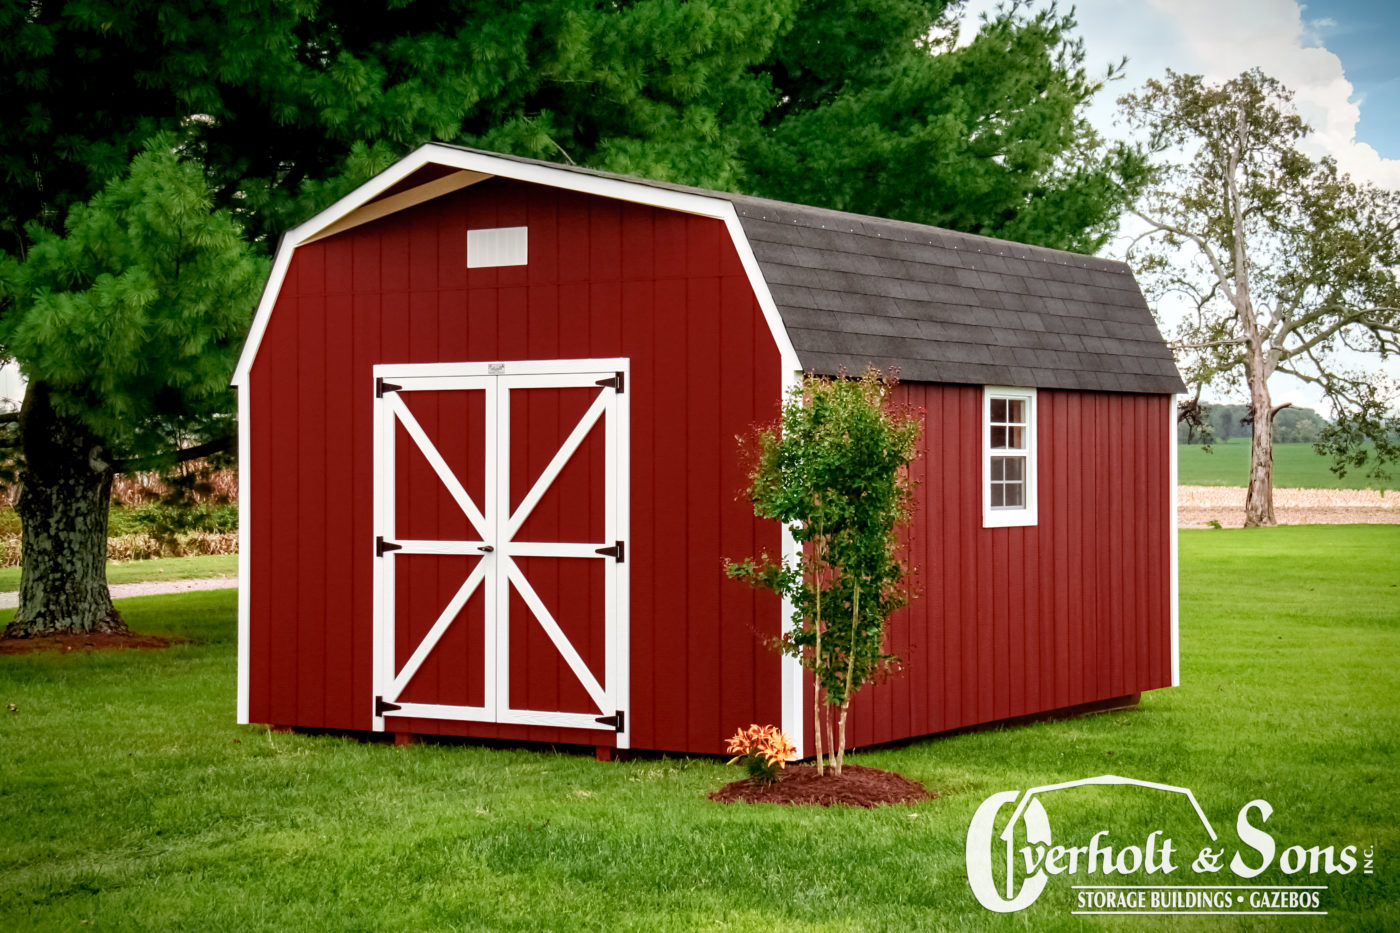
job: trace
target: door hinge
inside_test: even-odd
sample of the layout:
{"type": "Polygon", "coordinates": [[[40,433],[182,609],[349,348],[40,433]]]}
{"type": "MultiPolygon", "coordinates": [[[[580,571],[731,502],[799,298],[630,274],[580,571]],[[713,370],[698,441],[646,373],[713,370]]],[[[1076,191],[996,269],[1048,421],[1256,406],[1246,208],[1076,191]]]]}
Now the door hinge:
{"type": "Polygon", "coordinates": [[[403,706],[391,702],[385,701],[382,696],[375,696],[375,716],[381,718],[385,715],[386,712],[400,710],[403,706]]]}
{"type": "Polygon", "coordinates": [[[625,562],[625,545],[623,541],[618,541],[612,546],[597,548],[594,552],[600,555],[613,557],[617,563],[621,563],[625,562]]]}
{"type": "Polygon", "coordinates": [[[386,540],[383,536],[376,536],[376,557],[382,557],[387,552],[402,549],[402,546],[386,540]]]}
{"type": "Polygon", "coordinates": [[[386,392],[393,392],[401,390],[403,386],[386,382],[382,377],[376,377],[375,384],[375,392],[376,398],[382,398],[386,392]]]}
{"type": "Polygon", "coordinates": [[[608,387],[612,388],[619,394],[624,393],[624,374],[618,371],[613,377],[599,380],[595,384],[601,387],[608,387]]]}
{"type": "Polygon", "coordinates": [[[625,712],[620,710],[611,716],[596,717],[595,721],[602,725],[613,727],[617,733],[622,733],[625,729],[625,712]]]}

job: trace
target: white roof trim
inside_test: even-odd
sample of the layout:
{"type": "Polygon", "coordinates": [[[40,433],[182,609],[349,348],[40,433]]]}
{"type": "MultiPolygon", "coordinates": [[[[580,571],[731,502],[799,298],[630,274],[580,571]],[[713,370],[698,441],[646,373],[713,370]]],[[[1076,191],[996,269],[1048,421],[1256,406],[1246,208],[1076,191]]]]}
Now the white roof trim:
{"type": "Polygon", "coordinates": [[[251,369],[296,246],[310,241],[425,165],[439,164],[465,171],[574,191],[722,220],[729,232],[779,352],[784,372],[800,370],[799,360],[740,222],[733,203],[722,197],[681,192],[617,178],[601,177],[549,166],[522,162],[436,144],[425,144],[284,236],[234,374],[233,385],[243,385],[251,369]]]}

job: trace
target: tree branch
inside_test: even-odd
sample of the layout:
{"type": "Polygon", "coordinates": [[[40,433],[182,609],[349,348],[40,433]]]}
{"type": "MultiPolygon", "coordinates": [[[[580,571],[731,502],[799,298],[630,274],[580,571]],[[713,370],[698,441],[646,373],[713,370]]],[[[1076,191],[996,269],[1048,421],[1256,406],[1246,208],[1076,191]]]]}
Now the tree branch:
{"type": "MultiPolygon", "coordinates": [[[[1386,307],[1378,307],[1356,310],[1338,318],[1334,324],[1305,339],[1300,336],[1301,344],[1296,347],[1278,347],[1279,361],[1288,359],[1310,350],[1347,327],[1355,325],[1370,328],[1380,340],[1380,333],[1400,334],[1400,324],[1366,318],[1361,316],[1377,312],[1386,312],[1398,310],[1386,307]]],[[[1281,341],[1300,327],[1321,319],[1329,314],[1340,313],[1338,308],[1321,308],[1285,325],[1275,340],[1281,341]]]]}
{"type": "Polygon", "coordinates": [[[1334,376],[1321,369],[1321,364],[1310,354],[1308,355],[1319,368],[1317,375],[1307,373],[1291,367],[1279,366],[1276,371],[1292,376],[1306,383],[1318,385],[1326,396],[1335,400],[1339,399],[1357,405],[1362,404],[1362,398],[1354,391],[1349,391],[1347,387],[1348,383],[1354,389],[1356,383],[1334,376]]]}
{"type": "Polygon", "coordinates": [[[171,462],[183,463],[202,458],[231,449],[234,443],[234,438],[230,436],[179,450],[167,454],[129,459],[116,460],[112,466],[113,472],[119,474],[145,469],[171,462]]]}
{"type": "Polygon", "coordinates": [[[1169,348],[1173,350],[1194,350],[1209,349],[1224,346],[1234,346],[1247,345],[1248,340],[1242,337],[1226,340],[1196,343],[1190,343],[1178,342],[1169,344],[1169,348]]]}
{"type": "Polygon", "coordinates": [[[1229,280],[1222,265],[1203,238],[1182,228],[1156,219],[1138,210],[1134,210],[1133,214],[1161,231],[1173,233],[1194,242],[1210,263],[1222,290],[1233,305],[1237,303],[1233,290],[1227,284],[1229,280]]]}

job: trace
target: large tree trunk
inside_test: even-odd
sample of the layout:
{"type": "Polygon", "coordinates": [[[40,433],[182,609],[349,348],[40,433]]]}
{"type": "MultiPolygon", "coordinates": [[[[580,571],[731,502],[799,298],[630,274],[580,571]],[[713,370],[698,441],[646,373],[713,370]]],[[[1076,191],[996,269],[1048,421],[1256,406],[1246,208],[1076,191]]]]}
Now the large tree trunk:
{"type": "Polygon", "coordinates": [[[112,604],[106,581],[107,520],[113,473],[99,441],[82,424],[55,413],[45,387],[31,382],[20,417],[22,452],[16,507],[22,526],[22,566],[19,609],[4,634],[8,637],[32,637],[60,633],[127,632],[127,626],[112,604]]]}
{"type": "Polygon", "coordinates": [[[1273,448],[1272,429],[1273,411],[1266,378],[1259,375],[1262,370],[1262,363],[1250,368],[1249,377],[1253,418],[1251,445],[1250,474],[1246,500],[1245,528],[1277,525],[1273,503],[1273,448]]]}

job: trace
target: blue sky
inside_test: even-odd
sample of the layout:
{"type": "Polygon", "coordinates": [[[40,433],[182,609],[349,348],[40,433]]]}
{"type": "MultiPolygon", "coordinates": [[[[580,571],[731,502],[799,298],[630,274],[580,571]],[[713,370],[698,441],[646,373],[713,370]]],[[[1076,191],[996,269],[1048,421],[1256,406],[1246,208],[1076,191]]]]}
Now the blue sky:
{"type": "Polygon", "coordinates": [[[1338,56],[1360,104],[1360,117],[1356,133],[1357,139],[1373,146],[1382,157],[1400,160],[1400,1],[1378,2],[1374,0],[1315,0],[1304,7],[1303,11],[1321,45],[1338,56]]]}

